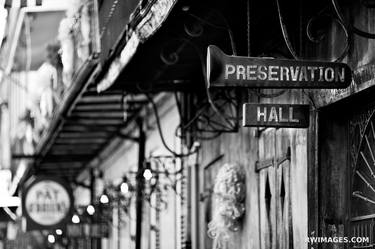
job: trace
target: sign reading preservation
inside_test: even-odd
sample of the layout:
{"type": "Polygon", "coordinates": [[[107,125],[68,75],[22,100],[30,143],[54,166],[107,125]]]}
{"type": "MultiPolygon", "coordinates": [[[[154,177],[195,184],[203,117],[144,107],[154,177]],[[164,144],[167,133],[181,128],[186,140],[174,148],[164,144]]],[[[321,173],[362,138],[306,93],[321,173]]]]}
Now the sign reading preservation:
{"type": "Polygon", "coordinates": [[[247,103],[243,105],[243,126],[250,127],[274,127],[297,128],[305,128],[309,126],[309,105],[302,105],[280,104],[265,104],[251,103],[247,103]]]}
{"type": "Polygon", "coordinates": [[[26,218],[27,226],[27,230],[44,229],[52,228],[58,226],[63,226],[66,221],[70,217],[73,207],[73,200],[70,188],[66,183],[59,179],[47,177],[38,177],[31,180],[31,181],[26,188],[22,196],[23,213],[26,218]]]}
{"type": "Polygon", "coordinates": [[[230,56],[223,53],[218,47],[212,45],[208,47],[207,60],[207,78],[209,87],[237,87],[264,88],[345,88],[349,86],[352,79],[351,70],[347,65],[343,63],[308,61],[250,57],[230,56]]]}

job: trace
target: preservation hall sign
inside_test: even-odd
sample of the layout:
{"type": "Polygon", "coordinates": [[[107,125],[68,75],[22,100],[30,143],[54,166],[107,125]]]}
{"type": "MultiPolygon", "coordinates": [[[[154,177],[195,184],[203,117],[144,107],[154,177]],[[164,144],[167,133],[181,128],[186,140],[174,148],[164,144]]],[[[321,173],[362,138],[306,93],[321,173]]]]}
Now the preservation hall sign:
{"type": "Polygon", "coordinates": [[[251,57],[229,56],[225,54],[217,47],[212,45],[208,47],[207,62],[207,79],[210,87],[237,87],[264,88],[347,88],[351,82],[351,70],[346,64],[342,63],[289,60],[283,59],[261,58],[251,57]]]}
{"type": "Polygon", "coordinates": [[[274,127],[297,128],[305,128],[309,126],[309,105],[302,105],[280,104],[265,104],[251,103],[247,103],[243,105],[243,126],[252,127],[274,127]]]}
{"type": "Polygon", "coordinates": [[[69,219],[73,209],[73,200],[70,188],[65,182],[58,178],[42,177],[38,177],[31,180],[28,184],[22,195],[22,201],[23,215],[25,216],[27,225],[27,230],[46,229],[57,227],[61,228],[66,222],[69,219]]]}

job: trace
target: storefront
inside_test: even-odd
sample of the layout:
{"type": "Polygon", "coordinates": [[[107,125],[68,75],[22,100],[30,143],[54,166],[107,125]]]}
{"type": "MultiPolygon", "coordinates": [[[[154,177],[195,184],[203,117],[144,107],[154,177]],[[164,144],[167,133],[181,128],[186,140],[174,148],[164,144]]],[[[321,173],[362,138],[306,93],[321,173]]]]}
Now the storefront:
{"type": "MultiPolygon", "coordinates": [[[[182,249],[227,248],[347,248],[347,244],[307,244],[308,237],[369,237],[369,241],[350,245],[365,248],[373,245],[375,187],[372,183],[375,175],[375,135],[373,90],[374,78],[373,17],[375,13],[371,0],[352,3],[344,1],[318,2],[241,1],[235,4],[227,1],[188,1],[159,0],[146,2],[98,1],[89,6],[98,7],[98,21],[94,15],[90,22],[91,31],[89,39],[93,46],[82,47],[78,54],[63,57],[61,81],[69,85],[62,100],[40,140],[34,141],[36,154],[31,157],[33,168],[28,174],[63,175],[73,188],[77,207],[69,232],[78,236],[69,244],[70,248],[123,248],[182,249]],[[217,46],[217,54],[231,61],[225,75],[227,81],[211,81],[213,74],[206,58],[209,45],[217,46]],[[256,125],[247,113],[252,104],[258,106],[257,118],[263,125],[256,125]],[[243,62],[254,56],[256,64],[234,66],[235,57],[241,56],[243,62]],[[68,59],[84,56],[78,67],[71,69],[68,59]],[[299,108],[304,114],[304,122],[300,124],[293,111],[299,108]],[[314,80],[319,83],[311,90],[306,84],[314,80]],[[257,85],[246,85],[251,79],[259,79],[257,85]],[[277,89],[270,88],[269,82],[278,82],[277,89]],[[352,78],[349,88],[343,85],[348,78],[352,78]],[[98,231],[93,238],[90,227],[98,231]]],[[[67,52],[72,37],[60,37],[67,52]]],[[[81,24],[80,32],[85,32],[85,25],[81,24]]]]}

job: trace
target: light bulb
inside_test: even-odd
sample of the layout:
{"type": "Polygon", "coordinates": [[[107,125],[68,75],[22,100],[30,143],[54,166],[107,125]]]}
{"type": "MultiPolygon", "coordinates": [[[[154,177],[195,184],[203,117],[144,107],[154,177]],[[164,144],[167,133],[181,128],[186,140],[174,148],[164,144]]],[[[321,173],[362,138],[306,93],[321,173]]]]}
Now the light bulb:
{"type": "Polygon", "coordinates": [[[95,209],[93,205],[88,205],[86,210],[89,215],[93,215],[95,213],[95,209]]]}
{"type": "Polygon", "coordinates": [[[182,11],[186,12],[190,10],[190,6],[186,5],[182,7],[182,11]]]}
{"type": "Polygon", "coordinates": [[[101,194],[100,201],[102,204],[105,204],[109,203],[109,199],[107,195],[105,194],[103,194],[102,196],[101,194]]]}
{"type": "Polygon", "coordinates": [[[56,229],[56,234],[58,235],[62,235],[63,233],[64,232],[60,229],[56,229]]]}
{"type": "Polygon", "coordinates": [[[51,243],[51,244],[55,243],[55,236],[51,234],[49,234],[47,238],[49,243],[51,243]]]}
{"type": "Polygon", "coordinates": [[[72,221],[75,225],[76,224],[80,223],[80,219],[78,215],[76,214],[75,213],[72,217],[72,221]]]}
{"type": "Polygon", "coordinates": [[[120,189],[123,194],[127,194],[129,191],[129,187],[128,183],[124,182],[123,182],[120,187],[120,189]]]}
{"type": "Polygon", "coordinates": [[[143,177],[146,178],[144,179],[148,181],[149,180],[153,177],[153,175],[150,169],[145,169],[144,174],[143,172],[143,177]]]}

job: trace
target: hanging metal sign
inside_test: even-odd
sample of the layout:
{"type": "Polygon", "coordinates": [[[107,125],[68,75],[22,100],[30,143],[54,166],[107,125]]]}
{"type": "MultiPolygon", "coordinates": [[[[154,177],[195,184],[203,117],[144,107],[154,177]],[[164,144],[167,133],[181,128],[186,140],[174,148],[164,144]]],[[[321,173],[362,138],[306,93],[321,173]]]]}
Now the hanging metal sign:
{"type": "Polygon", "coordinates": [[[352,78],[351,70],[347,64],[340,63],[279,59],[233,56],[229,56],[224,53],[216,46],[211,45],[208,47],[207,60],[207,78],[209,87],[238,87],[261,88],[345,88],[350,85],[352,78]]]}
{"type": "Polygon", "coordinates": [[[44,176],[42,177],[33,177],[27,182],[22,194],[22,211],[23,215],[26,219],[26,230],[39,230],[57,228],[62,228],[70,218],[73,210],[73,198],[71,190],[68,184],[64,181],[58,178],[44,176]]]}
{"type": "Polygon", "coordinates": [[[243,105],[243,126],[248,127],[264,127],[305,128],[309,126],[309,105],[283,104],[265,104],[251,103],[247,103],[243,105]]]}

